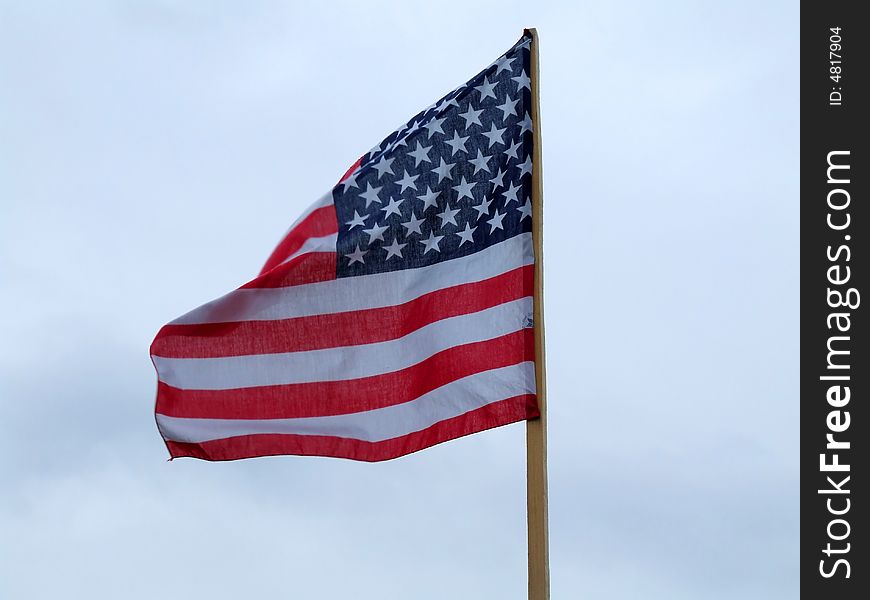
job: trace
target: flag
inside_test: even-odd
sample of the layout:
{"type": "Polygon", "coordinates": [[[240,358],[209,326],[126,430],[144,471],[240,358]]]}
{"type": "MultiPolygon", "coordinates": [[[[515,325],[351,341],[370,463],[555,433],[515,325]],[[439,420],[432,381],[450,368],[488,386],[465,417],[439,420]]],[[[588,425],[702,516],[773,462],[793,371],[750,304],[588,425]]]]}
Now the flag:
{"type": "Polygon", "coordinates": [[[311,207],[290,228],[256,278],[241,287],[164,325],[150,346],[158,378],[156,421],[171,456],[221,460],[284,454],[329,456],[368,461],[392,459],[467,434],[539,416],[536,397],[533,307],[534,269],[531,202],[532,150],[530,39],[527,35],[485,70],[403,124],[354,164],[337,185],[311,207]]]}

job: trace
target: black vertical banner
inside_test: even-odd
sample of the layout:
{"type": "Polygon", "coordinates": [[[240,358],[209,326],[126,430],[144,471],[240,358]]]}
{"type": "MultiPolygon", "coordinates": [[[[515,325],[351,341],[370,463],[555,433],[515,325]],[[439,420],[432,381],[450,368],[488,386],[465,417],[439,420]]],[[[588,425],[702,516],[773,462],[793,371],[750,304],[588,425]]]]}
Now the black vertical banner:
{"type": "Polygon", "coordinates": [[[801,9],[801,393],[801,593],[806,598],[865,599],[870,588],[870,472],[867,467],[867,448],[870,443],[870,362],[867,357],[870,290],[866,284],[870,267],[867,250],[870,233],[870,154],[867,150],[870,101],[867,91],[870,66],[867,56],[870,23],[858,16],[863,2],[803,2],[801,9]]]}

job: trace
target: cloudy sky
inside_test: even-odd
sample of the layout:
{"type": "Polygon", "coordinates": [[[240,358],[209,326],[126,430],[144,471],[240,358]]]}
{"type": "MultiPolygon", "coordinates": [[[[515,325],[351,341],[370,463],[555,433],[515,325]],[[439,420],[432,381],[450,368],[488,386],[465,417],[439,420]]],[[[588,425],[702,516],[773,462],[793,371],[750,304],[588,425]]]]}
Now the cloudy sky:
{"type": "Polygon", "coordinates": [[[426,600],[525,597],[524,428],[518,423],[379,465],[317,458],[280,457],[220,464],[168,459],[152,417],[156,380],[147,351],[160,325],[250,279],[296,214],[333,184],[349,164],[400,123],[487,65],[518,39],[524,26],[537,26],[541,39],[550,432],[551,569],[554,598],[786,600],[798,594],[798,2],[339,2],[89,1],[74,3],[0,0],[0,451],[0,598],[42,599],[412,598],[426,600]]]}

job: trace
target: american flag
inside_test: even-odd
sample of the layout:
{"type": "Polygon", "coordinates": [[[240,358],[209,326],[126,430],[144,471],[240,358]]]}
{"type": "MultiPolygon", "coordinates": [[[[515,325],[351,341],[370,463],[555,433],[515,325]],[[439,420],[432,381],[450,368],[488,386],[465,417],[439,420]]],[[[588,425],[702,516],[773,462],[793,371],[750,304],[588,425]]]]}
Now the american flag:
{"type": "Polygon", "coordinates": [[[288,231],[255,279],[224,296],[183,315],[162,328],[150,346],[158,376],[156,422],[171,455],[220,460],[283,454],[331,456],[368,461],[387,460],[468,434],[538,416],[533,325],[532,148],[530,37],[526,35],[492,65],[409,120],[355,163],[335,187],[305,212],[288,231]]]}

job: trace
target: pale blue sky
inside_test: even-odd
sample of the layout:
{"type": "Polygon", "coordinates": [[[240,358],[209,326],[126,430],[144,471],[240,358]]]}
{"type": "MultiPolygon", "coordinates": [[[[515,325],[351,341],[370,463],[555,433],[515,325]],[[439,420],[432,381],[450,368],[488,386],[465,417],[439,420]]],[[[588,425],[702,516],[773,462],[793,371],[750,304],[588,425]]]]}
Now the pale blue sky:
{"type": "Polygon", "coordinates": [[[213,464],[189,460],[169,462],[152,417],[155,380],[147,346],[162,323],[248,280],[301,209],[331,186],[350,163],[400,123],[488,64],[516,41],[525,25],[540,29],[544,152],[553,598],[787,600],[798,594],[798,2],[381,2],[118,2],[0,2],[0,315],[0,598],[307,598],[522,599],[525,593],[524,426],[508,426],[383,464],[291,457],[213,464]]]}

